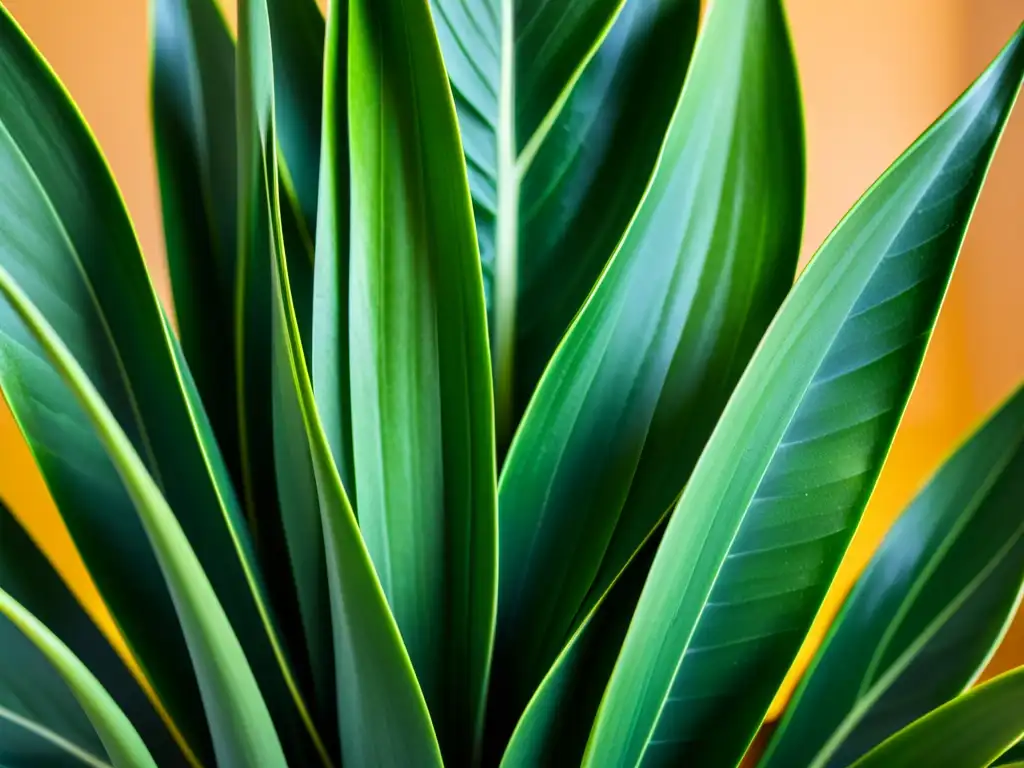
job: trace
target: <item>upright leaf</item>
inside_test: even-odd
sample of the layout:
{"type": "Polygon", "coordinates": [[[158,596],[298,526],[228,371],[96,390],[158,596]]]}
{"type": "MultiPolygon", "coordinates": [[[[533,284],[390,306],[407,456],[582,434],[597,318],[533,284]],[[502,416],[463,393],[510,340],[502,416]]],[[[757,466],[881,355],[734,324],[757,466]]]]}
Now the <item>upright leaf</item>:
{"type": "Polygon", "coordinates": [[[895,164],[857,204],[822,247],[785,302],[743,376],[696,467],[668,524],[591,734],[585,764],[633,764],[644,758],[654,764],[682,760],[692,767],[737,762],[756,731],[827,590],[872,489],[906,403],[987,168],[1024,73],[1024,45],[1019,31],[984,74],[895,164]]]}
{"type": "Polygon", "coordinates": [[[606,590],[678,496],[750,354],[790,285],[798,253],[803,197],[802,135],[795,72],[781,10],[775,2],[744,0],[714,6],[669,130],[656,173],[633,223],[552,361],[525,416],[502,471],[499,495],[501,558],[500,591],[493,708],[509,707],[515,717],[581,620],[606,590]]]}
{"type": "MultiPolygon", "coordinates": [[[[498,440],[506,446],[514,426],[513,395],[520,289],[520,219],[523,177],[529,163],[524,158],[545,142],[573,87],[625,0],[581,0],[571,3],[549,3],[544,0],[486,0],[470,3],[453,0],[432,0],[435,20],[455,96],[470,177],[481,255],[489,281],[488,317],[493,355],[498,440]]],[[[589,97],[598,100],[610,95],[606,85],[592,80],[587,86],[589,97]]],[[[679,68],[671,65],[662,73],[670,93],[679,68]]],[[[570,118],[560,125],[564,130],[586,130],[570,118]]],[[[566,183],[579,182],[578,172],[568,171],[566,183]]],[[[555,182],[559,174],[541,171],[537,174],[555,182]]],[[[682,57],[686,56],[686,32],[681,41],[682,57]]],[[[562,331],[572,316],[561,316],[562,331]]],[[[650,170],[637,165],[638,176],[650,170]]],[[[566,137],[566,150],[576,137],[566,137]]],[[[601,267],[589,265],[592,275],[601,267]]],[[[561,160],[572,161],[568,151],[561,160]]],[[[524,305],[523,314],[535,309],[524,305]]],[[[577,109],[588,99],[582,96],[577,109]]]]}
{"type": "MultiPolygon", "coordinates": [[[[325,539],[330,588],[340,737],[344,762],[349,766],[396,765],[441,765],[440,751],[423,695],[345,493],[315,401],[304,349],[305,343],[293,299],[289,259],[277,187],[265,181],[276,178],[276,155],[271,151],[262,152],[261,168],[267,193],[263,201],[273,225],[271,240],[273,263],[273,342],[280,369],[288,368],[306,436],[305,443],[314,471],[325,539]]],[[[348,21],[348,7],[337,1],[330,6],[325,80],[327,92],[338,92],[337,83],[347,70],[338,52],[343,49],[342,34],[348,21]]],[[[273,88],[256,103],[263,104],[260,139],[267,150],[274,145],[272,110],[266,108],[266,99],[274,100],[273,88]]],[[[324,138],[333,136],[335,127],[331,125],[336,107],[328,97],[324,138]]],[[[265,23],[262,6],[258,2],[250,6],[254,30],[265,23]]],[[[325,140],[325,164],[329,164],[335,149],[325,140]]],[[[324,200],[333,216],[337,200],[324,200]]],[[[269,81],[263,79],[261,87],[266,90],[269,81]]],[[[333,289],[329,282],[321,291],[333,289]]]]}
{"type": "MultiPolygon", "coordinates": [[[[0,589],[30,613],[62,642],[90,671],[122,710],[126,712],[152,753],[160,755],[163,763],[169,766],[185,765],[186,760],[157,711],[123,661],[10,511],[0,502],[0,589]]],[[[35,664],[27,659],[19,662],[17,653],[5,645],[0,672],[8,674],[12,684],[23,687],[13,698],[15,702],[33,702],[67,712],[59,703],[61,696],[42,680],[34,676],[35,664]]],[[[12,743],[7,739],[0,737],[0,744],[12,743]]],[[[0,706],[11,707],[12,701],[0,706]]]]}
{"type": "Polygon", "coordinates": [[[946,463],[895,524],[845,602],[763,758],[761,766],[848,765],[902,727],[963,692],[982,671],[1015,613],[1024,581],[1024,391],[1023,387],[946,463]]]}
{"type": "Polygon", "coordinates": [[[496,494],[493,410],[482,278],[456,116],[427,0],[350,0],[348,88],[352,186],[351,273],[349,316],[353,453],[360,527],[425,694],[447,760],[468,762],[480,737],[492,645],[496,594],[496,494]]]}
{"type": "Polygon", "coordinates": [[[156,764],[142,740],[128,719],[86,666],[45,626],[7,593],[0,588],[0,640],[4,648],[4,665],[0,687],[0,729],[7,737],[0,745],[0,757],[15,764],[40,764],[45,760],[57,764],[78,763],[103,767],[107,758],[114,768],[156,768],[156,764]],[[12,727],[23,731],[11,733],[12,727]]]}
{"type": "Polygon", "coordinates": [[[905,765],[951,765],[978,768],[987,766],[1024,735],[1024,668],[1019,668],[997,677],[926,715],[881,744],[855,763],[855,768],[886,768],[905,765]]]}
{"type": "MultiPolygon", "coordinates": [[[[0,265],[0,295],[24,326],[25,330],[74,395],[103,446],[135,508],[170,593],[193,662],[218,764],[247,765],[283,768],[285,761],[278,737],[254,675],[222,605],[176,517],[127,436],[83,370],[50,325],[5,269],[0,265]]],[[[29,624],[7,611],[7,615],[25,631],[29,624]]],[[[59,648],[48,658],[56,664],[60,653],[59,648]]],[[[128,759],[124,765],[137,765],[128,759]]]]}
{"type": "Polygon", "coordinates": [[[236,485],[242,486],[236,394],[233,327],[236,266],[236,189],[234,44],[216,3],[209,0],[153,0],[151,5],[153,126],[167,256],[181,345],[236,485]]]}

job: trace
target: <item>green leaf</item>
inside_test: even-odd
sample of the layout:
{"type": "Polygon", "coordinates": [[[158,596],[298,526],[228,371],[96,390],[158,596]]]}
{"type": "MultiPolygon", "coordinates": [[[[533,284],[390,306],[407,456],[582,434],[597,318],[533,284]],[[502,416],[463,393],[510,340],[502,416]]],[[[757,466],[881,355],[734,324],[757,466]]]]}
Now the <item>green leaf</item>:
{"type": "Polygon", "coordinates": [[[218,764],[280,767],[286,764],[271,718],[240,643],[215,592],[179,522],[127,436],[84,371],[25,292],[20,289],[7,270],[0,265],[0,293],[72,392],[104,447],[134,505],[171,594],[194,666],[218,764]]]}
{"type": "Polygon", "coordinates": [[[236,185],[234,44],[216,2],[209,0],[153,0],[151,5],[153,130],[168,263],[181,344],[235,484],[241,488],[238,415],[236,399],[233,326],[236,267],[236,185]]]}
{"type": "Polygon", "coordinates": [[[762,760],[762,766],[848,765],[902,727],[961,693],[977,678],[998,645],[1017,608],[1024,579],[1024,402],[1023,387],[946,463],[895,524],[842,607],[762,760]]]}
{"type": "Polygon", "coordinates": [[[85,665],[44,625],[6,592],[0,588],[0,636],[4,649],[4,679],[0,691],[0,719],[5,725],[19,727],[44,741],[47,747],[32,749],[27,754],[17,755],[18,743],[5,740],[0,749],[4,760],[16,760],[22,764],[40,764],[47,752],[54,764],[63,764],[70,760],[92,766],[104,766],[106,758],[116,768],[156,768],[156,764],[139,735],[123,712],[85,665]],[[18,644],[11,630],[29,642],[18,644]],[[21,713],[6,707],[8,697],[21,713]]]}
{"type": "Polygon", "coordinates": [[[495,452],[491,383],[482,279],[457,120],[427,0],[351,0],[349,8],[349,122],[352,166],[351,275],[349,318],[353,450],[359,524],[427,700],[447,760],[468,764],[480,738],[493,635],[497,569],[495,452]]]}
{"type": "MultiPolygon", "coordinates": [[[[571,3],[549,3],[542,0],[487,0],[470,4],[458,0],[431,0],[437,29],[455,96],[468,163],[482,257],[490,279],[488,314],[494,365],[498,443],[506,446],[514,428],[513,399],[519,309],[525,314],[535,309],[520,303],[520,240],[521,189],[528,156],[543,143],[570,96],[570,90],[610,27],[625,0],[581,0],[571,3]]],[[[591,80],[592,97],[599,100],[610,94],[591,80]]],[[[662,73],[670,90],[678,69],[671,66],[662,73]]],[[[560,127],[582,128],[568,119],[560,127]]],[[[685,57],[687,32],[679,41],[685,57]]],[[[637,166],[641,176],[651,169],[637,166]]],[[[572,315],[560,319],[567,324],[572,315]]]]}
{"type": "Polygon", "coordinates": [[[348,142],[348,63],[347,44],[348,16],[347,3],[336,13],[329,13],[325,59],[319,202],[316,237],[311,359],[311,375],[320,418],[344,487],[350,500],[355,500],[351,423],[351,405],[349,363],[349,226],[350,184],[348,142]]]}
{"type": "MultiPolygon", "coordinates": [[[[265,180],[277,178],[275,153],[267,151],[261,154],[266,208],[274,225],[270,242],[273,248],[273,342],[280,366],[289,368],[316,480],[326,546],[334,640],[339,723],[344,763],[349,766],[393,765],[441,765],[440,751],[425,701],[345,493],[315,401],[291,285],[290,262],[285,253],[288,244],[285,237],[278,188],[265,180]]],[[[343,3],[332,3],[329,14],[327,87],[336,79],[342,21],[348,21],[348,10],[343,3]]],[[[262,146],[274,147],[272,111],[266,104],[274,98],[271,80],[256,77],[262,146]]],[[[257,3],[245,9],[253,12],[251,23],[254,30],[265,29],[264,7],[257,3]]]]}
{"type": "Polygon", "coordinates": [[[275,109],[278,142],[284,159],[285,177],[293,188],[301,225],[309,238],[316,230],[320,153],[321,107],[324,60],[325,20],[315,0],[267,0],[273,50],[273,73],[277,83],[275,109]]]}
{"type": "Polygon", "coordinates": [[[590,728],[626,633],[663,530],[659,528],[642,547],[612,586],[583,620],[538,687],[518,722],[501,758],[502,768],[526,768],[530,766],[579,764],[583,756],[590,728]]]}
{"type": "MultiPolygon", "coordinates": [[[[185,765],[185,759],[160,716],[128,668],[39,549],[4,504],[0,500],[0,588],[47,627],[90,671],[123,711],[127,712],[151,751],[160,756],[165,765],[185,765]]],[[[0,672],[9,671],[15,682],[26,679],[31,690],[42,690],[41,683],[29,679],[26,663],[17,663],[12,651],[4,650],[0,672]]],[[[38,698],[24,693],[15,697],[16,701],[26,702],[31,700],[54,703],[57,695],[49,693],[38,698]]],[[[10,743],[0,736],[0,744],[10,743]]]]}
{"type": "Polygon", "coordinates": [[[988,164],[1019,87],[1024,63],[1020,32],[970,90],[896,162],[845,218],[798,280],[736,388],[673,513],[606,692],[588,745],[586,764],[632,764],[645,757],[653,763],[683,759],[691,766],[727,764],[739,760],[761,721],[826,592],[870,494],[908,398],[988,164]]]}
{"type": "Polygon", "coordinates": [[[515,717],[571,634],[665,514],[685,482],[749,356],[790,285],[798,253],[803,199],[802,146],[795,72],[781,11],[774,2],[747,1],[722,4],[710,17],[668,133],[656,173],[633,223],[554,357],[525,416],[502,471],[499,493],[501,564],[494,707],[503,706],[515,717]]]}
{"type": "Polygon", "coordinates": [[[1024,735],[1024,666],[997,677],[925,715],[884,742],[855,763],[855,768],[887,768],[891,766],[946,765],[968,768],[985,768],[1024,735]]]}
{"type": "Polygon", "coordinates": [[[991,764],[994,766],[1017,766],[1024,765],[1024,741],[1020,741],[1001,755],[996,761],[991,764]]]}

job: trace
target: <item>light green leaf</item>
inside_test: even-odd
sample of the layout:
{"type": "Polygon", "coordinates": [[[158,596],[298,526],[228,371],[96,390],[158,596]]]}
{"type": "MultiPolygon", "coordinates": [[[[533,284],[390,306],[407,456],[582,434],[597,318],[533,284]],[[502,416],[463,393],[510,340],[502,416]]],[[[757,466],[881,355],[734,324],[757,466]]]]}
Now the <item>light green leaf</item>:
{"type": "Polygon", "coordinates": [[[336,13],[329,13],[325,59],[319,202],[316,237],[311,360],[312,380],[321,421],[349,499],[355,501],[351,424],[348,303],[349,297],[349,228],[350,184],[348,145],[348,14],[346,5],[336,13]]]}
{"type": "Polygon", "coordinates": [[[426,0],[350,0],[348,92],[352,184],[349,324],[353,451],[358,514],[362,533],[424,692],[446,758],[455,763],[469,762],[480,738],[493,635],[497,569],[495,456],[491,381],[481,271],[454,106],[426,0]]]}
{"type": "Polygon", "coordinates": [[[1019,766],[1024,765],[1024,741],[1020,741],[1001,755],[996,761],[991,764],[994,766],[1019,766]]]}
{"type": "MultiPolygon", "coordinates": [[[[271,240],[273,251],[273,341],[280,366],[289,368],[314,470],[326,544],[337,677],[338,714],[343,758],[347,766],[441,765],[440,752],[425,701],[341,483],[315,402],[290,281],[290,263],[284,252],[286,247],[277,187],[265,183],[265,206],[274,224],[271,240]]],[[[348,19],[348,9],[340,2],[330,6],[328,60],[335,63],[343,21],[348,19]]],[[[263,90],[255,103],[263,105],[262,138],[266,147],[273,147],[273,122],[266,104],[274,98],[272,90],[263,90]]],[[[275,154],[269,151],[262,154],[264,179],[276,179],[275,154]]],[[[251,6],[253,27],[265,23],[262,9],[258,2],[251,6]]],[[[338,72],[328,69],[327,83],[332,83],[338,72]]],[[[261,86],[266,89],[270,82],[264,79],[261,86]]]]}
{"type": "Polygon", "coordinates": [[[501,558],[500,591],[493,708],[506,707],[515,718],[571,634],[665,514],[685,482],[749,356],[790,285],[798,253],[803,201],[802,146],[795,72],[781,9],[772,1],[744,0],[717,5],[709,18],[663,148],[658,168],[634,221],[552,361],[525,416],[502,471],[499,494],[501,558]]]}
{"type": "Polygon", "coordinates": [[[131,498],[170,591],[194,666],[217,760],[222,764],[280,768],[286,762],[266,705],[238,639],[217,596],[181,526],[130,441],[83,370],[49,324],[5,268],[0,265],[0,292],[70,389],[95,430],[131,498]]]}
{"type": "MultiPolygon", "coordinates": [[[[90,671],[123,711],[127,713],[152,753],[160,755],[164,766],[185,766],[185,758],[160,716],[125,664],[39,549],[4,504],[0,500],[0,588],[54,634],[90,671]]],[[[60,696],[29,672],[32,660],[19,658],[13,650],[4,645],[0,674],[8,674],[15,685],[21,684],[25,687],[10,700],[0,692],[0,706],[9,709],[31,702],[60,710],[60,696]]],[[[0,736],[0,755],[11,757],[4,749],[14,747],[13,740],[0,736]]]]}
{"type": "Polygon", "coordinates": [[[981,672],[998,645],[1017,608],[1024,579],[1024,391],[1023,387],[945,464],[894,525],[841,609],[763,758],[762,767],[848,765],[902,727],[964,691],[981,672]]]}
{"type": "MultiPolygon", "coordinates": [[[[479,231],[480,253],[490,277],[488,312],[496,392],[497,435],[502,447],[508,443],[513,429],[513,391],[519,304],[521,186],[528,161],[524,158],[542,144],[569,98],[569,92],[610,27],[624,0],[581,0],[571,3],[549,3],[544,0],[483,0],[471,4],[457,0],[431,0],[461,123],[479,231]]],[[[663,74],[670,86],[676,70],[669,66],[663,74]]],[[[685,55],[685,32],[680,41],[685,55]]],[[[532,309],[523,305],[523,314],[532,309]]]]}
{"type": "MultiPolygon", "coordinates": [[[[95,746],[115,768],[156,768],[156,764],[139,735],[123,712],[85,665],[44,625],[6,592],[0,588],[0,632],[4,637],[4,675],[21,688],[21,696],[6,687],[0,693],[0,720],[23,729],[44,740],[52,751],[51,758],[55,762],[71,759],[90,766],[105,766],[105,760],[96,756],[95,746]],[[27,647],[12,647],[9,629],[22,633],[37,653],[26,653],[27,647]],[[27,710],[27,717],[4,706],[5,693],[14,693],[15,706],[27,710]],[[38,714],[46,717],[46,721],[37,721],[32,717],[38,714]],[[88,746],[84,749],[76,740],[88,746]]],[[[6,742],[0,746],[0,755],[9,760],[19,759],[16,746],[6,742]]],[[[44,758],[38,752],[19,756],[23,760],[36,762],[44,758]]]]}
{"type": "Polygon", "coordinates": [[[895,766],[949,765],[965,768],[985,768],[1024,735],[1024,666],[997,677],[929,713],[897,733],[856,762],[853,768],[888,768],[895,766]]]}
{"type": "Polygon", "coordinates": [[[695,469],[669,523],[597,717],[587,750],[586,764],[633,764],[645,757],[653,764],[684,759],[690,766],[719,765],[739,760],[761,721],[828,588],[874,484],[908,398],[988,164],[1019,87],[1024,64],[1020,32],[968,92],[893,165],[838,226],[797,282],[746,370],[695,469]]]}

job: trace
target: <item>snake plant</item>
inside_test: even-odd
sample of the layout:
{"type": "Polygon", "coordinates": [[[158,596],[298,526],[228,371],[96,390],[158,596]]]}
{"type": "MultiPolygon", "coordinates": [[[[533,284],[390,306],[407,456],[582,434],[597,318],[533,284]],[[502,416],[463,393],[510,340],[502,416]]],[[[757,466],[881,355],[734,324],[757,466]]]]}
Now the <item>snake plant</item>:
{"type": "MultiPolygon", "coordinates": [[[[314,0],[241,0],[236,36],[212,0],[152,0],[152,115],[173,308],[160,306],[119,191],[87,126],[51,69],[5,9],[0,22],[0,387],[118,632],[103,633],[13,515],[0,505],[0,764],[10,766],[536,766],[735,766],[746,756],[825,596],[876,482],[913,387],[976,200],[1024,74],[1024,31],[1018,30],[979,78],[872,186],[841,221],[794,283],[804,206],[804,155],[798,79],[781,0],[716,0],[701,20],[697,0],[332,0],[325,20],[314,0]]],[[[854,587],[760,758],[760,766],[982,766],[1019,759],[1024,722],[1024,669],[975,685],[1016,610],[1024,580],[1024,389],[1017,390],[950,458],[899,519],[854,587]]]]}

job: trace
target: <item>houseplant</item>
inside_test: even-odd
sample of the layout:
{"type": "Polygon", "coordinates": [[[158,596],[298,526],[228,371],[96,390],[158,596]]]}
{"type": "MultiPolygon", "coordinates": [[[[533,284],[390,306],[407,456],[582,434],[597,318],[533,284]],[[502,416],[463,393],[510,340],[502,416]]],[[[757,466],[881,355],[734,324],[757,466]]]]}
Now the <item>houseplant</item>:
{"type": "MultiPolygon", "coordinates": [[[[570,4],[391,0],[335,2],[325,22],[311,1],[243,0],[236,44],[211,0],[153,1],[153,118],[177,327],[157,303],[123,204],[93,139],[58,82],[6,11],[0,14],[0,386],[137,667],[130,669],[95,628],[9,512],[0,515],[1,757],[6,764],[180,765],[738,764],[753,739],[840,562],[898,427],[989,162],[1024,75],[1024,32],[1019,31],[967,92],[863,195],[792,287],[803,207],[803,152],[797,78],[779,0],[715,2],[695,39],[699,4],[693,0],[584,0],[570,4]]],[[[1011,672],[968,692],[1015,611],[1024,578],[1024,395],[1019,390],[966,442],[907,510],[848,599],[762,760],[765,765],[894,765],[1010,761],[1024,726],[1024,671],[1011,672]]]]}

